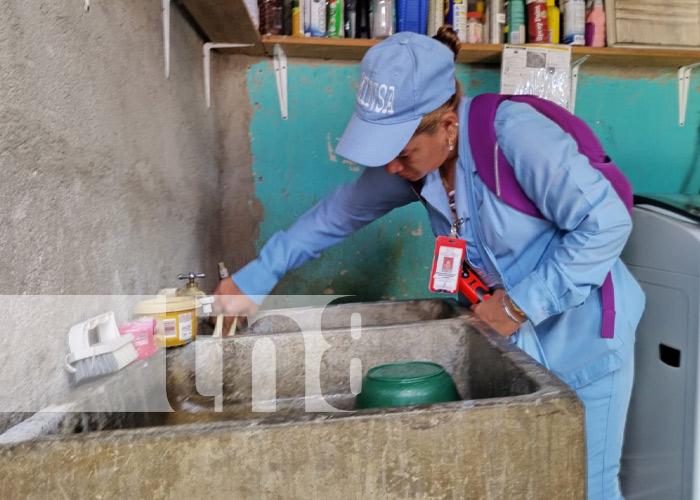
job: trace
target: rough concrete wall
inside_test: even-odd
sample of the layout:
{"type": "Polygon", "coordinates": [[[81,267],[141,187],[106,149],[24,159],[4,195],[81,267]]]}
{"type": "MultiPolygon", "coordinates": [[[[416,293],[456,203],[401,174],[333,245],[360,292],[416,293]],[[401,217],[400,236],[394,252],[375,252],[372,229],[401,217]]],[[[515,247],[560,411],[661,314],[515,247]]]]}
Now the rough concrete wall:
{"type": "MultiPolygon", "coordinates": [[[[219,149],[216,114],[205,107],[201,57],[201,41],[174,8],[171,23],[171,77],[165,80],[160,1],[151,0],[93,1],[88,13],[82,0],[0,0],[0,243],[0,267],[4,274],[2,294],[149,294],[164,286],[177,286],[176,274],[191,271],[210,273],[203,287],[210,291],[214,286],[219,242],[219,149]]],[[[70,325],[102,312],[103,304],[72,304],[63,300],[38,302],[6,299],[13,309],[7,332],[0,337],[0,411],[37,410],[66,392],[68,380],[60,359],[67,353],[66,335],[70,325]]]]}
{"type": "Polygon", "coordinates": [[[199,39],[175,12],[172,21],[172,77],[164,79],[160,3],[135,0],[120,2],[95,2],[87,13],[80,1],[67,0],[36,2],[2,0],[0,28],[0,83],[2,187],[3,259],[7,259],[4,293],[105,294],[149,292],[156,286],[174,283],[174,274],[189,270],[199,270],[216,234],[209,229],[215,220],[217,175],[214,121],[204,106],[199,39]]]}
{"type": "Polygon", "coordinates": [[[254,174],[252,170],[253,159],[251,149],[250,122],[255,111],[248,95],[247,73],[252,65],[259,62],[261,58],[242,56],[236,56],[220,53],[214,57],[212,67],[214,86],[212,90],[212,105],[217,118],[217,131],[219,135],[220,151],[219,162],[221,169],[220,175],[221,203],[221,245],[219,255],[232,273],[256,257],[254,243],[259,233],[259,225],[263,210],[260,200],[255,197],[254,174]]]}

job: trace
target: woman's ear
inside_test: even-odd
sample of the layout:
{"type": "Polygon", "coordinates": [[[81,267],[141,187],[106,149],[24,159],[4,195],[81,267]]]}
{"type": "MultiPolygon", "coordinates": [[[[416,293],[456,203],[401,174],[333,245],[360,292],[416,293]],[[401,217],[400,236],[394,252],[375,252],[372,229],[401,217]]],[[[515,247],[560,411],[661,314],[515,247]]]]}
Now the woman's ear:
{"type": "Polygon", "coordinates": [[[448,135],[452,136],[456,135],[458,125],[459,126],[457,113],[453,111],[448,111],[441,116],[440,122],[440,126],[448,135]]]}

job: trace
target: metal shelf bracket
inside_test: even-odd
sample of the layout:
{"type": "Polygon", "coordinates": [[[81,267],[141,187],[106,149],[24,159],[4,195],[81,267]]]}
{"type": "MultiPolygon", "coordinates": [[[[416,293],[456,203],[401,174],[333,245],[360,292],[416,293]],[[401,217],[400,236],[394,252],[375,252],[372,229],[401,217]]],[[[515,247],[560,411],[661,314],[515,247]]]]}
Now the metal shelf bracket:
{"type": "Polygon", "coordinates": [[[170,70],[170,0],[162,0],[162,16],[163,30],[164,52],[165,78],[168,79],[170,70]]]}
{"type": "Polygon", "coordinates": [[[275,44],[274,49],[274,67],[281,113],[282,119],[287,121],[288,115],[287,83],[287,58],[285,53],[279,44],[275,44]]]}
{"type": "Polygon", "coordinates": [[[578,76],[579,70],[579,66],[589,58],[589,55],[585,55],[576,61],[571,65],[571,83],[570,96],[569,109],[570,113],[574,113],[576,97],[578,76]]]}
{"type": "Polygon", "coordinates": [[[210,53],[212,49],[227,48],[249,47],[253,44],[219,43],[206,42],[203,46],[204,74],[205,92],[205,99],[207,108],[210,108],[211,104],[211,89],[210,74],[211,70],[210,65],[210,53]]]}
{"type": "Polygon", "coordinates": [[[698,62],[693,64],[680,67],[678,73],[678,86],[679,108],[679,126],[684,126],[685,122],[686,111],[690,81],[690,76],[693,69],[700,66],[700,62],[698,62]]]}

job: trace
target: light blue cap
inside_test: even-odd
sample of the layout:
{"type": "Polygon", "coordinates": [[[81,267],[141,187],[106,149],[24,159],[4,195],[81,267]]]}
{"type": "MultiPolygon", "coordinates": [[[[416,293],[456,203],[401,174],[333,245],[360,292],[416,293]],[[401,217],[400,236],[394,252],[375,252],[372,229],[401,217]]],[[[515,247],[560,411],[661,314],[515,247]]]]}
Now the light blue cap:
{"type": "Polygon", "coordinates": [[[437,109],[450,99],[455,92],[454,69],[454,53],[442,43],[426,36],[410,32],[400,32],[370,48],[362,60],[360,81],[357,94],[355,112],[335,150],[337,154],[353,162],[370,167],[383,166],[395,159],[412,137],[424,115],[437,109]]]}

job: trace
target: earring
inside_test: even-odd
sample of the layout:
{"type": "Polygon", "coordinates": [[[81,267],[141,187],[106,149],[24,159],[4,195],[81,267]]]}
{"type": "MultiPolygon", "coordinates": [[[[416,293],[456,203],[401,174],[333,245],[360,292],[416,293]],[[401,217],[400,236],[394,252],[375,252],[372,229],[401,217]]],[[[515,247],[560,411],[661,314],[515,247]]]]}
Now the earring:
{"type": "Polygon", "coordinates": [[[448,141],[448,149],[449,151],[453,151],[454,149],[454,145],[451,139],[449,140],[448,141]]]}

